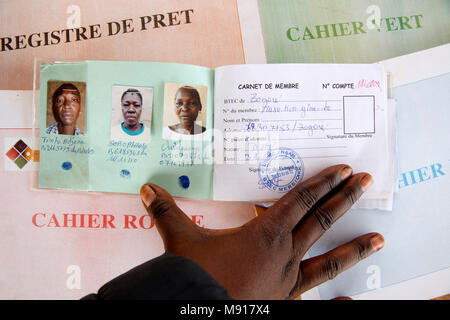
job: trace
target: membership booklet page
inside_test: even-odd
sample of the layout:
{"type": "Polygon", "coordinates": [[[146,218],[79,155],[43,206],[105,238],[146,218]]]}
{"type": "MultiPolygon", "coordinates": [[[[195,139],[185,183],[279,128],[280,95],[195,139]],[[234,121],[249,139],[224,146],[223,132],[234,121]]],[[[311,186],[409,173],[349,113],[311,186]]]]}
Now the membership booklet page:
{"type": "Polygon", "coordinates": [[[240,65],[219,67],[215,71],[214,126],[215,130],[214,200],[270,201],[279,198],[296,185],[332,165],[349,164],[355,172],[368,172],[374,177],[374,185],[363,195],[363,199],[379,199],[388,197],[393,191],[392,166],[388,137],[387,116],[387,77],[382,66],[371,64],[269,64],[265,65],[240,65]]]}

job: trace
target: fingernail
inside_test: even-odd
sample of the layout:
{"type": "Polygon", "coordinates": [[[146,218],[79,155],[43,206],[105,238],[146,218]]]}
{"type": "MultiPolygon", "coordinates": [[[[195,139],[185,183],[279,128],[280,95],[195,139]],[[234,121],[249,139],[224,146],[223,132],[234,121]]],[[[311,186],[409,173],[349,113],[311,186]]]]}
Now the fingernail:
{"type": "Polygon", "coordinates": [[[365,175],[360,182],[361,189],[365,192],[373,183],[373,180],[371,176],[369,175],[365,175]]]}
{"type": "Polygon", "coordinates": [[[370,239],[370,240],[372,247],[375,251],[378,251],[383,248],[385,243],[384,240],[383,236],[382,236],[379,234],[376,235],[370,239]]]}
{"type": "Polygon", "coordinates": [[[156,195],[152,188],[151,187],[147,185],[143,185],[141,188],[140,192],[141,198],[144,203],[148,208],[150,205],[156,197],[156,195]]]}
{"type": "Polygon", "coordinates": [[[340,176],[341,180],[344,180],[348,178],[352,173],[352,168],[348,167],[345,167],[341,172],[340,176]]]}

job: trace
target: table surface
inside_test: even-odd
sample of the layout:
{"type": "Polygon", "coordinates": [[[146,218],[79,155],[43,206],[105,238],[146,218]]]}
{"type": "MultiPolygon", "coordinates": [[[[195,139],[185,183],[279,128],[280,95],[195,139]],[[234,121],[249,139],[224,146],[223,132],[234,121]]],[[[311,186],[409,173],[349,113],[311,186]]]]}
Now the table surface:
{"type": "MultiPolygon", "coordinates": [[[[256,215],[258,215],[266,211],[267,209],[267,208],[256,205],[254,205],[255,216],[256,215]]],[[[450,294],[448,294],[444,295],[430,300],[450,300],[450,294]]],[[[301,297],[298,298],[301,299],[301,297]]]]}

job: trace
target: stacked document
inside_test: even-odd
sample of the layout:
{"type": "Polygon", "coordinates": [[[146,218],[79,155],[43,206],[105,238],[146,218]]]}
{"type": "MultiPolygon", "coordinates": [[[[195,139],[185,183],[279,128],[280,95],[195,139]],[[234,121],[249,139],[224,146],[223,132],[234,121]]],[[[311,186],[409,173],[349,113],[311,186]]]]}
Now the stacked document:
{"type": "Polygon", "coordinates": [[[450,44],[379,62],[391,75],[390,92],[396,101],[397,111],[397,179],[394,205],[391,214],[383,214],[376,210],[355,210],[343,216],[312,248],[310,252],[311,256],[319,255],[338,245],[367,232],[377,231],[385,237],[386,246],[380,252],[364,260],[345,272],[334,280],[322,284],[318,289],[321,299],[330,299],[342,295],[357,296],[363,299],[428,299],[449,293],[450,287],[450,257],[448,250],[450,243],[449,231],[450,226],[449,177],[450,167],[448,141],[449,133],[450,111],[448,107],[450,78],[450,44]]]}
{"type": "Polygon", "coordinates": [[[45,63],[40,66],[40,160],[39,187],[104,192],[138,193],[142,184],[151,182],[162,186],[175,196],[218,200],[266,202],[276,200],[300,183],[329,166],[342,163],[350,164],[355,172],[370,172],[374,178],[374,184],[359,203],[359,206],[391,209],[394,180],[394,107],[387,98],[387,76],[382,66],[365,64],[306,64],[232,65],[212,69],[189,65],[161,63],[87,61],[76,63],[45,63]]]}

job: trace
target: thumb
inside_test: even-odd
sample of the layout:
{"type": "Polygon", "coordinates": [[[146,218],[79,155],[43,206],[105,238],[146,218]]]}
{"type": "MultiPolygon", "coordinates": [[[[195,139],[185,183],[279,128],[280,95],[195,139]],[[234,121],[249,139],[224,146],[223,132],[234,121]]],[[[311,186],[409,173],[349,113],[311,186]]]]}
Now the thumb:
{"type": "Polygon", "coordinates": [[[160,187],[152,184],[144,184],[141,188],[140,193],[143,204],[149,214],[153,220],[163,240],[165,245],[171,240],[174,240],[187,232],[195,229],[196,227],[195,223],[177,206],[173,198],[167,191],[160,187]]]}

